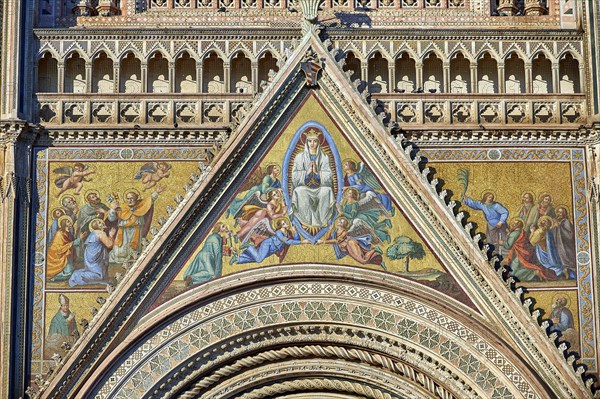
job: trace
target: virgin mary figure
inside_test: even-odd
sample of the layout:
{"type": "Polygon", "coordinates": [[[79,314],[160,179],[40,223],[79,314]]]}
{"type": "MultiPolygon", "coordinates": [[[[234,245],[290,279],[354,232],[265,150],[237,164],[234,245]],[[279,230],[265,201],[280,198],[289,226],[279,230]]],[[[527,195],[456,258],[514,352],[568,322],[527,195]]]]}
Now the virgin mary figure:
{"type": "Polygon", "coordinates": [[[333,174],[331,169],[328,155],[324,153],[321,147],[322,132],[314,127],[309,127],[304,133],[304,150],[296,155],[293,160],[292,181],[292,212],[307,231],[312,233],[326,227],[333,216],[335,205],[335,197],[333,191],[333,174]]]}

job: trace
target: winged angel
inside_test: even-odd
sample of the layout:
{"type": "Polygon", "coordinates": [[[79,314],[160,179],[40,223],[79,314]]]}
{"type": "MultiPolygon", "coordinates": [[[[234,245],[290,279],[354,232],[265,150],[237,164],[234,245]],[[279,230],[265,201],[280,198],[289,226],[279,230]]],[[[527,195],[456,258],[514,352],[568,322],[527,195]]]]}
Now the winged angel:
{"type": "Polygon", "coordinates": [[[357,188],[353,187],[344,187],[342,201],[336,205],[339,215],[347,219],[350,224],[349,228],[354,225],[362,225],[369,230],[369,233],[380,242],[390,242],[390,237],[388,231],[392,226],[390,219],[392,213],[386,209],[385,205],[381,201],[377,193],[373,191],[367,191],[361,194],[357,188]]]}
{"type": "Polygon", "coordinates": [[[276,254],[280,263],[283,262],[290,245],[309,244],[310,241],[301,239],[296,229],[289,221],[286,217],[281,217],[271,221],[266,218],[261,219],[252,229],[251,233],[247,235],[245,240],[242,242],[241,247],[246,247],[237,260],[237,264],[254,263],[252,262],[260,263],[268,257],[276,254]],[[248,245],[249,240],[253,242],[248,245]]]}
{"type": "Polygon", "coordinates": [[[170,176],[172,165],[166,162],[155,162],[147,162],[142,166],[134,178],[134,179],[139,180],[144,184],[144,191],[145,191],[155,186],[161,180],[170,176]]]}
{"type": "Polygon", "coordinates": [[[61,175],[55,179],[55,184],[60,190],[55,197],[58,197],[68,190],[71,189],[75,189],[74,194],[79,195],[83,187],[83,183],[92,181],[92,179],[86,177],[97,172],[94,168],[90,168],[82,163],[78,162],[73,164],[73,166],[65,166],[54,169],[53,172],[61,175]]]}
{"type": "Polygon", "coordinates": [[[260,191],[254,191],[245,201],[240,204],[240,207],[234,216],[236,223],[240,228],[236,234],[239,240],[245,241],[252,236],[252,232],[255,226],[260,222],[264,220],[268,223],[287,215],[288,208],[284,202],[283,197],[283,191],[279,188],[272,188],[267,191],[265,195],[261,194],[260,191]]]}

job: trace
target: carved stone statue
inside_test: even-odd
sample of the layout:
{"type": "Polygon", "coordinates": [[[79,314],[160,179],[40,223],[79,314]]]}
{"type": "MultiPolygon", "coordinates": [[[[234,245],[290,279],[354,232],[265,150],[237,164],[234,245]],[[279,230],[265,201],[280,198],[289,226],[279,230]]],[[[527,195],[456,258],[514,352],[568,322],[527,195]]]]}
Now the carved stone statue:
{"type": "Polygon", "coordinates": [[[208,82],[208,93],[224,93],[225,89],[224,82],[222,82],[219,75],[215,75],[212,81],[208,82]]]}
{"type": "Polygon", "coordinates": [[[371,92],[376,93],[388,93],[388,86],[387,82],[384,81],[380,75],[377,75],[371,84],[371,92]]]}
{"type": "Polygon", "coordinates": [[[183,93],[195,93],[196,91],[196,81],[192,79],[192,75],[186,75],[185,79],[180,82],[180,92],[183,93]]]}
{"type": "Polygon", "coordinates": [[[508,79],[506,81],[506,93],[511,94],[520,94],[521,92],[521,82],[517,79],[516,79],[515,75],[510,75],[508,79]]]}
{"type": "Polygon", "coordinates": [[[253,87],[251,82],[249,81],[247,76],[245,75],[244,74],[236,84],[235,87],[237,93],[252,93],[253,91],[253,87]]]}
{"type": "Polygon", "coordinates": [[[165,79],[164,75],[160,74],[157,78],[157,79],[152,82],[152,92],[155,93],[165,93],[169,92],[169,81],[165,79]]]}
{"type": "Polygon", "coordinates": [[[493,81],[489,79],[488,75],[483,75],[481,79],[481,80],[478,81],[478,92],[482,94],[491,94],[495,92],[494,87],[494,83],[493,81]]]}
{"type": "Polygon", "coordinates": [[[132,74],[129,79],[128,78],[125,82],[125,93],[140,93],[141,91],[141,80],[138,79],[136,74],[132,74]]]}
{"type": "Polygon", "coordinates": [[[548,92],[548,84],[546,80],[542,79],[542,75],[536,75],[534,80],[533,81],[533,93],[536,94],[547,94],[548,92]]]}
{"type": "Polygon", "coordinates": [[[73,93],[85,93],[86,89],[86,83],[81,74],[77,74],[74,79],[73,82],[73,93]]]}
{"type": "Polygon", "coordinates": [[[436,79],[434,75],[430,75],[427,81],[424,82],[424,90],[427,94],[428,91],[430,93],[441,92],[441,82],[437,80],[436,79]]]}
{"type": "Polygon", "coordinates": [[[467,87],[467,81],[463,79],[461,75],[459,73],[451,83],[451,93],[466,93],[468,92],[467,87]]]}
{"type": "Polygon", "coordinates": [[[112,93],[114,90],[114,84],[113,80],[110,79],[110,74],[106,74],[98,81],[97,86],[97,92],[100,93],[112,93]]]}
{"type": "Polygon", "coordinates": [[[563,75],[560,81],[560,93],[567,94],[574,94],[575,92],[575,85],[574,81],[569,79],[569,76],[565,74],[566,75],[563,75]]]}
{"type": "Polygon", "coordinates": [[[397,89],[401,92],[405,92],[409,93],[413,91],[414,91],[414,82],[410,80],[408,76],[406,75],[405,74],[397,84],[397,89]]]}

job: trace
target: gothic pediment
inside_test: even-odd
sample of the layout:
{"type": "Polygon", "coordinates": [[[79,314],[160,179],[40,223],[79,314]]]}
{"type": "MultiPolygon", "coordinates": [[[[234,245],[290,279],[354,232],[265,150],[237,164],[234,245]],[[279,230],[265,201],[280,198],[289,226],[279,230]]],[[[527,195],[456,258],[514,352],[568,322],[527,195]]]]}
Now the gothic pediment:
{"type": "Polygon", "coordinates": [[[226,392],[246,393],[246,397],[274,396],[300,392],[325,392],[366,397],[403,397],[407,384],[418,397],[466,398],[555,397],[584,398],[591,393],[503,279],[487,256],[480,239],[461,225],[462,214],[454,215],[455,203],[444,197],[408,143],[393,137],[367,101],[368,93],[359,93],[324,44],[313,32],[306,36],[237,128],[195,192],[183,200],[120,284],[48,386],[42,397],[177,397],[231,397],[226,392]],[[456,286],[455,296],[403,269],[409,243],[402,236],[421,247],[423,254],[410,260],[416,270],[437,270],[456,286]],[[185,274],[199,256],[197,273],[220,257],[223,277],[194,282],[194,273],[185,274]],[[271,187],[252,191],[251,178],[259,174],[262,182],[271,174],[271,187]],[[364,232],[349,234],[353,224],[363,224],[364,232]],[[359,203],[370,199],[376,207],[362,210],[359,203]],[[344,160],[352,160],[356,167],[345,170],[344,160]],[[270,165],[278,165],[281,174],[266,170],[270,165]],[[361,164],[364,168],[360,179],[353,178],[361,164]],[[273,202],[274,191],[284,198],[273,202]]]}

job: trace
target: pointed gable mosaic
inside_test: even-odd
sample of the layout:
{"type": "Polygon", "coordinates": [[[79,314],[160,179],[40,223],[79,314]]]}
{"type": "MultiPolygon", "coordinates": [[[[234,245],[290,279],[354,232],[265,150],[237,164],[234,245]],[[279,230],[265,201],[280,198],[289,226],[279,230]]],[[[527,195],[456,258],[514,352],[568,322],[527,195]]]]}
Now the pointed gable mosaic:
{"type": "Polygon", "coordinates": [[[225,206],[217,221],[160,298],[158,304],[211,279],[248,269],[266,266],[307,263],[336,264],[369,268],[394,273],[419,281],[471,306],[471,302],[442,265],[393,200],[345,135],[343,128],[336,124],[314,95],[310,94],[249,175],[242,179],[236,195],[225,206]]]}

